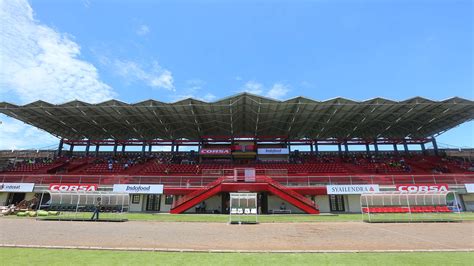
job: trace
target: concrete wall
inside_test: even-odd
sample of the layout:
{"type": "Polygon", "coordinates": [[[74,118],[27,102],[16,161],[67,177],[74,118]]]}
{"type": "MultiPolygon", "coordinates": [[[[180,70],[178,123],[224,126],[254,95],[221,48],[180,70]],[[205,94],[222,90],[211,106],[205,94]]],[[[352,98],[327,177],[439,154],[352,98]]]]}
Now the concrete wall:
{"type": "Polygon", "coordinates": [[[3,192],[1,193],[0,194],[0,206],[4,206],[6,205],[9,193],[3,192]]]}
{"type": "Polygon", "coordinates": [[[321,213],[328,213],[330,212],[329,197],[326,195],[318,195],[315,197],[315,201],[318,206],[321,213]]]}
{"type": "Polygon", "coordinates": [[[272,210],[280,210],[281,203],[284,202],[287,210],[291,210],[291,213],[305,213],[293,205],[274,195],[268,195],[268,211],[270,214],[272,210]]]}
{"type": "Polygon", "coordinates": [[[32,192],[30,193],[26,193],[25,198],[25,200],[29,200],[33,199],[36,193],[32,192]]]}
{"type": "Polygon", "coordinates": [[[465,210],[468,211],[474,211],[474,194],[462,194],[464,195],[460,195],[464,204],[465,210]]]}
{"type": "Polygon", "coordinates": [[[345,212],[352,213],[361,213],[360,196],[361,195],[344,195],[345,201],[345,212]]]}
{"type": "MultiPolygon", "coordinates": [[[[169,213],[169,212],[171,208],[172,204],[168,204],[164,203],[166,202],[166,195],[163,194],[161,199],[160,206],[160,212],[162,212],[169,213]]],[[[176,197],[175,195],[174,197],[176,197]]]]}
{"type": "Polygon", "coordinates": [[[132,203],[132,199],[133,195],[130,195],[130,200],[129,211],[132,212],[140,212],[144,210],[144,207],[145,195],[140,195],[140,199],[139,203],[134,204],[132,203]]]}
{"type": "MultiPolygon", "coordinates": [[[[206,200],[205,199],[206,207],[206,211],[210,211],[217,210],[220,212],[221,211],[222,199],[221,200],[222,196],[220,195],[216,195],[212,197],[206,200]]],[[[195,213],[195,206],[191,207],[193,208],[188,209],[185,213],[195,213]]],[[[198,205],[197,203],[196,205],[198,205]]]]}

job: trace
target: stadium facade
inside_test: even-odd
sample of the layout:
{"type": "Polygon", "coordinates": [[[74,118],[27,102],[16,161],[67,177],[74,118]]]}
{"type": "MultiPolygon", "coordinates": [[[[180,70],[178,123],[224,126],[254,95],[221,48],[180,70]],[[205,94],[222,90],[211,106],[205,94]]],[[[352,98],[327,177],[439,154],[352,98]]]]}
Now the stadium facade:
{"type": "Polygon", "coordinates": [[[257,192],[260,213],[286,213],[361,212],[360,194],[374,191],[427,191],[446,190],[455,191],[462,209],[474,211],[474,177],[471,159],[461,153],[450,157],[449,151],[438,149],[435,136],[474,118],[474,105],[472,101],[455,97],[440,102],[417,97],[403,101],[394,101],[378,98],[360,102],[342,98],[320,101],[301,97],[280,101],[246,93],[242,93],[213,102],[205,102],[191,98],[172,103],[165,103],[152,100],[131,104],[113,100],[97,104],[74,101],[59,105],[39,101],[21,106],[0,102],[0,112],[50,133],[59,139],[58,150],[51,152],[1,153],[5,168],[0,174],[0,205],[27,201],[43,190],[118,190],[130,192],[132,211],[167,212],[175,213],[194,212],[228,213],[229,192],[257,192]],[[322,151],[321,146],[336,146],[334,152],[322,151]],[[350,150],[354,145],[363,146],[365,150],[350,150]],[[414,144],[420,149],[410,149],[414,144]]]}

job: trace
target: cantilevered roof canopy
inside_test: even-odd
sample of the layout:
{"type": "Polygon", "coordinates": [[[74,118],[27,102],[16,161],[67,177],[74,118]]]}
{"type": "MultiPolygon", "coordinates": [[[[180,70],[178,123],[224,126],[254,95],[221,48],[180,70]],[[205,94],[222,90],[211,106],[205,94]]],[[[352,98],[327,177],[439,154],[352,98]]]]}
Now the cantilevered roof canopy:
{"type": "Polygon", "coordinates": [[[205,102],[191,98],[172,103],[167,103],[151,100],[130,104],[116,100],[112,100],[97,104],[91,104],[79,101],[73,101],[58,105],[40,101],[21,106],[4,102],[0,103],[0,112],[46,131],[58,137],[69,139],[175,139],[181,138],[196,139],[202,136],[287,136],[291,138],[304,138],[325,139],[332,138],[343,139],[360,138],[364,139],[383,138],[423,138],[439,134],[464,122],[474,119],[474,101],[455,97],[442,101],[433,101],[425,98],[417,97],[403,101],[395,101],[379,98],[359,102],[343,98],[337,98],[324,101],[317,101],[303,97],[299,97],[283,101],[276,100],[247,93],[242,93],[212,102],[205,102]]]}

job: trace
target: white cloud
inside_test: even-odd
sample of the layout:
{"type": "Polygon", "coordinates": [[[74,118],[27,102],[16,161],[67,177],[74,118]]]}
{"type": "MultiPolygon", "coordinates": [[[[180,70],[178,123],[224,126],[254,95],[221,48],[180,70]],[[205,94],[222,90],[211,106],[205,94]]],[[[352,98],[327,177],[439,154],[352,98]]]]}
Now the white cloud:
{"type": "Polygon", "coordinates": [[[266,94],[266,96],[271,98],[278,99],[282,99],[289,91],[288,87],[286,85],[279,83],[275,83],[272,87],[266,94]]]}
{"type": "Polygon", "coordinates": [[[142,36],[147,35],[150,31],[149,27],[148,26],[143,24],[144,25],[140,25],[136,32],[138,35],[142,36]]]}
{"type": "Polygon", "coordinates": [[[168,70],[164,69],[154,60],[149,70],[144,70],[142,66],[137,63],[132,61],[114,59],[112,65],[115,70],[115,72],[124,78],[129,82],[133,82],[140,81],[145,82],[149,86],[155,88],[163,88],[169,90],[174,91],[173,78],[172,73],[168,70]]]}
{"type": "Polygon", "coordinates": [[[97,70],[92,64],[78,58],[80,54],[80,46],[68,35],[57,31],[35,20],[32,8],[26,0],[3,0],[0,5],[0,57],[0,95],[15,95],[23,102],[29,102],[41,99],[47,101],[57,103],[78,99],[90,102],[99,102],[113,98],[115,94],[111,87],[100,80],[97,70]]]}
{"type": "Polygon", "coordinates": [[[247,81],[249,82],[245,83],[241,90],[241,91],[250,93],[260,95],[263,93],[263,85],[260,83],[253,81],[247,81]]]}
{"type": "MultiPolygon", "coordinates": [[[[97,69],[90,63],[80,59],[80,47],[71,36],[57,31],[35,20],[33,11],[27,0],[0,0],[0,98],[18,99],[19,103],[25,103],[40,100],[56,103],[60,103],[76,99],[94,103],[113,98],[115,94],[112,88],[100,80],[97,69]]],[[[1,115],[0,134],[0,149],[13,149],[38,148],[57,144],[57,138],[43,131],[8,117],[1,115]]]]}
{"type": "Polygon", "coordinates": [[[271,98],[277,99],[281,99],[285,97],[290,90],[288,85],[286,85],[282,83],[274,83],[270,89],[264,88],[266,87],[262,84],[255,81],[247,81],[239,91],[242,92],[247,92],[253,94],[260,95],[271,98]]]}
{"type": "Polygon", "coordinates": [[[194,79],[186,81],[186,87],[182,90],[178,91],[172,98],[172,101],[177,101],[189,98],[192,98],[208,102],[210,102],[216,99],[217,97],[213,94],[208,92],[206,93],[202,92],[203,88],[203,87],[206,83],[203,81],[199,79],[194,79]]]}
{"type": "Polygon", "coordinates": [[[0,126],[0,149],[7,149],[12,150],[34,148],[43,148],[47,146],[56,145],[58,144],[58,139],[51,135],[34,127],[30,126],[12,118],[7,117],[2,115],[0,118],[1,123],[0,126]]]}

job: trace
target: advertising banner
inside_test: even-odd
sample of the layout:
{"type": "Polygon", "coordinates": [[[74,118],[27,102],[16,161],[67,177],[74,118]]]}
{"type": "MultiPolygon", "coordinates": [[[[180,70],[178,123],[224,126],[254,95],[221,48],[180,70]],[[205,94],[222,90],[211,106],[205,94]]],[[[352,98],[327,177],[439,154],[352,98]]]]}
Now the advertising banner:
{"type": "Polygon", "coordinates": [[[379,192],[379,185],[328,185],[326,186],[328,195],[337,194],[341,195],[358,194],[370,193],[379,192]]]}
{"type": "Polygon", "coordinates": [[[287,148],[258,148],[258,154],[273,155],[288,155],[289,153],[289,149],[287,148]]]}
{"type": "Polygon", "coordinates": [[[67,184],[51,183],[49,186],[49,190],[52,191],[70,192],[75,191],[97,191],[98,187],[98,184],[67,184]]]}
{"type": "Polygon", "coordinates": [[[448,191],[449,187],[448,188],[448,184],[397,184],[396,187],[397,191],[406,192],[439,192],[448,191]]]}
{"type": "Polygon", "coordinates": [[[32,192],[34,188],[35,183],[0,183],[0,192],[32,192]]]}
{"type": "Polygon", "coordinates": [[[164,185],[139,184],[114,184],[113,189],[114,192],[124,192],[132,194],[163,194],[164,185]]]}
{"type": "Polygon", "coordinates": [[[199,153],[201,155],[231,155],[231,151],[230,149],[226,149],[222,148],[224,149],[201,149],[199,153]]]}
{"type": "Polygon", "coordinates": [[[466,191],[469,193],[474,193],[474,184],[465,184],[466,191]]]}

